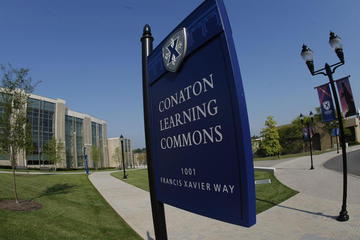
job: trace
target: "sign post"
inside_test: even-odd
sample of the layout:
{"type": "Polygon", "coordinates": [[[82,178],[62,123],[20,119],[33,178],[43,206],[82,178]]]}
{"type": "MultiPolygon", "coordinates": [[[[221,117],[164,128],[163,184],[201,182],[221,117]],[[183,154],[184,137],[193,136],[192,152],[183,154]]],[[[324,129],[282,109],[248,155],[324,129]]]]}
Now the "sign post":
{"type": "Polygon", "coordinates": [[[141,39],[142,45],[144,113],[150,192],[156,239],[166,239],[166,229],[163,203],[211,218],[246,227],[254,225],[256,221],[254,171],[248,118],[243,86],[228,17],[222,0],[206,0],[186,18],[153,50],[150,27],[146,25],[141,39]]]}
{"type": "Polygon", "coordinates": [[[334,136],[336,139],[337,153],[339,153],[339,144],[338,140],[339,132],[339,128],[334,128],[331,130],[331,134],[332,138],[334,136]]]}
{"type": "Polygon", "coordinates": [[[167,240],[167,234],[165,216],[164,206],[162,202],[158,201],[155,195],[154,182],[154,169],[153,165],[151,152],[152,146],[151,142],[150,129],[151,125],[150,124],[149,113],[150,109],[148,100],[149,98],[148,75],[148,57],[153,49],[153,38],[151,33],[151,29],[149,25],[145,25],[143,30],[143,34],[141,38],[142,48],[142,75],[143,97],[144,124],[145,130],[146,147],[147,155],[147,161],[149,184],[150,194],[152,213],[154,226],[155,236],[156,240],[167,240]]]}

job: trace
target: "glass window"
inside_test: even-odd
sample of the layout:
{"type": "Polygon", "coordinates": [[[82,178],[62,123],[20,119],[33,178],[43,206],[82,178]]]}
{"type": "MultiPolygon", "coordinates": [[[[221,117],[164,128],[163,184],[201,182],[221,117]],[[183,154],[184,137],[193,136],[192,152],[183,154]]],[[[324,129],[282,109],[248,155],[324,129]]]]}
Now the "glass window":
{"type": "Polygon", "coordinates": [[[54,128],[53,124],[55,115],[55,104],[48,102],[30,98],[29,97],[27,107],[27,115],[29,124],[31,124],[32,133],[33,151],[27,154],[27,161],[28,165],[38,165],[49,164],[48,159],[42,154],[43,150],[44,144],[52,138],[54,134],[54,128]]]}
{"type": "Polygon", "coordinates": [[[84,145],[83,132],[83,119],[78,118],[66,115],[65,118],[65,130],[66,152],[66,156],[67,166],[68,168],[72,168],[77,166],[80,167],[84,166],[84,156],[83,149],[84,145]],[[77,164],[75,164],[75,161],[77,161],[77,164]]]}

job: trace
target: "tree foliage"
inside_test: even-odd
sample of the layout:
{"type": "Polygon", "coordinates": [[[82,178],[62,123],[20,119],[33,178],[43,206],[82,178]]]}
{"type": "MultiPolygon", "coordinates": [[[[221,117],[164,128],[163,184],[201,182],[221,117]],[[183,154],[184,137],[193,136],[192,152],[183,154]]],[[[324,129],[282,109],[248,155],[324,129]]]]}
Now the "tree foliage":
{"type": "Polygon", "coordinates": [[[57,168],[57,164],[62,161],[64,149],[64,144],[61,142],[56,140],[54,136],[53,138],[48,141],[44,146],[44,155],[46,156],[50,163],[54,165],[55,170],[55,172],[57,168]]]}
{"type": "Polygon", "coordinates": [[[137,160],[139,165],[147,165],[147,156],[146,152],[141,152],[143,153],[138,153],[137,156],[137,160]]]}
{"type": "Polygon", "coordinates": [[[134,153],[146,153],[146,148],[136,148],[138,149],[134,149],[133,152],[134,153]]]}
{"type": "Polygon", "coordinates": [[[115,163],[117,163],[117,164],[120,169],[122,165],[121,161],[122,159],[120,147],[116,147],[113,154],[112,158],[115,163]]]}
{"type": "Polygon", "coordinates": [[[293,120],[291,124],[285,125],[278,128],[279,135],[280,139],[280,144],[282,148],[282,154],[289,154],[301,152],[303,151],[303,138],[302,127],[303,129],[301,122],[299,118],[297,118],[293,120]]]}
{"type": "Polygon", "coordinates": [[[32,150],[31,131],[31,127],[27,119],[26,105],[31,92],[34,90],[35,84],[32,83],[32,79],[29,75],[29,70],[24,68],[16,69],[9,65],[0,65],[1,73],[1,79],[0,102],[1,113],[0,120],[0,148],[2,152],[8,153],[13,171],[13,175],[14,197],[16,202],[18,203],[18,198],[16,186],[16,177],[15,172],[18,160],[20,156],[24,156],[25,152],[32,150]]]}
{"type": "Polygon", "coordinates": [[[100,150],[97,146],[93,145],[91,147],[91,157],[93,161],[95,169],[99,169],[98,168],[100,164],[100,150]]]}
{"type": "Polygon", "coordinates": [[[281,146],[279,142],[280,137],[279,136],[278,130],[276,126],[276,122],[272,116],[268,116],[266,122],[265,120],[265,124],[266,128],[262,129],[261,134],[262,140],[259,147],[259,151],[261,155],[270,156],[272,156],[280,153],[281,151],[281,146]]]}

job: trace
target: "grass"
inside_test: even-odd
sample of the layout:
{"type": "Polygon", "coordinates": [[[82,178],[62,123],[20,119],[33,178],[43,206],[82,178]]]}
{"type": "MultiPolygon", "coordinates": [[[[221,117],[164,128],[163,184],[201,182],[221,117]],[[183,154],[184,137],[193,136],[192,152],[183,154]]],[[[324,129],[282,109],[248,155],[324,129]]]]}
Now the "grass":
{"type": "MultiPolygon", "coordinates": [[[[146,191],[149,191],[148,174],[147,169],[140,169],[138,170],[128,171],[126,172],[128,177],[125,181],[126,182],[130,184],[146,191]]],[[[121,180],[123,180],[123,172],[121,171],[122,172],[117,172],[111,173],[111,175],[121,180]]]]}
{"type": "MultiPolygon", "coordinates": [[[[297,192],[280,183],[272,173],[263,171],[255,171],[255,180],[267,179],[271,179],[272,184],[266,184],[256,185],[256,209],[257,213],[262,212],[280,203],[297,194],[297,192]]],[[[115,172],[111,174],[113,176],[128,183],[146,191],[149,191],[148,178],[147,169],[141,169],[128,172],[128,178],[124,181],[122,172],[115,172]]]]}
{"type": "Polygon", "coordinates": [[[298,193],[298,192],[282,184],[272,173],[263,171],[255,171],[255,180],[267,179],[271,179],[271,184],[262,184],[256,185],[256,212],[259,213],[265,211],[273,206],[277,205],[293,196],[298,193]]]}
{"type": "MultiPolygon", "coordinates": [[[[278,158],[278,156],[260,157],[254,157],[253,160],[256,161],[272,160],[276,160],[290,158],[294,158],[299,157],[306,156],[310,155],[310,152],[302,152],[300,153],[292,154],[280,155],[278,158]]],[[[317,155],[332,151],[334,151],[334,149],[329,149],[331,150],[319,151],[313,151],[313,155],[317,155]]]]}
{"type": "MultiPolygon", "coordinates": [[[[70,170],[62,169],[57,169],[57,171],[51,170],[52,171],[27,168],[29,169],[17,169],[16,172],[32,172],[55,173],[61,173],[72,172],[81,174],[81,173],[85,174],[85,170],[83,169],[74,169],[70,170]]],[[[90,171],[91,172],[111,171],[115,171],[119,169],[117,168],[112,168],[100,169],[96,170],[91,168],[90,171]]],[[[12,169],[10,168],[4,168],[0,167],[0,171],[3,171],[12,172],[12,169]]]]}
{"type": "MultiPolygon", "coordinates": [[[[19,198],[24,199],[31,199],[43,205],[42,209],[36,211],[20,212],[9,211],[0,209],[0,239],[5,240],[61,240],[94,240],[103,239],[110,240],[127,239],[136,240],[141,239],[127,224],[107,203],[92,185],[85,175],[17,175],[17,179],[19,198]]],[[[0,174],[0,199],[12,199],[12,174],[0,174]]]]}

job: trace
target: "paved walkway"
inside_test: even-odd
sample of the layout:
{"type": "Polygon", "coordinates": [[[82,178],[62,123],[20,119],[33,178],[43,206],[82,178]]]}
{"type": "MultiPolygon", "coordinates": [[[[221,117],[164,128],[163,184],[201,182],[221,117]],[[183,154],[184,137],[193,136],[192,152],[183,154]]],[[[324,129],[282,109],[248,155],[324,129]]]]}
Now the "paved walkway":
{"type": "Polygon", "coordinates": [[[255,166],[260,167],[272,167],[279,164],[283,162],[289,161],[294,159],[296,158],[284,158],[286,159],[274,160],[260,160],[254,161],[255,166]]]}
{"type": "MultiPolygon", "coordinates": [[[[347,167],[348,165],[348,170],[349,174],[352,174],[360,177],[360,150],[356,150],[358,151],[353,151],[348,154],[347,157],[348,162],[347,167]]],[[[340,153],[338,156],[331,159],[324,164],[324,167],[333,170],[340,172],[342,172],[342,156],[340,153]]]]}
{"type": "MultiPolygon", "coordinates": [[[[338,222],[334,218],[340,212],[342,192],[342,175],[337,172],[326,169],[321,165],[329,159],[335,156],[336,151],[314,156],[315,170],[308,170],[310,166],[309,157],[302,157],[282,162],[276,165],[276,177],[285,184],[301,192],[284,202],[258,215],[256,225],[250,228],[244,228],[197,215],[166,205],[165,208],[169,240],[216,240],[239,239],[264,240],[345,240],[360,240],[360,179],[352,176],[348,178],[349,185],[348,208],[350,218],[349,222],[338,222]]],[[[90,175],[90,180],[109,203],[124,219],[130,226],[146,240],[153,239],[153,230],[149,194],[142,190],[132,186],[110,176],[110,172],[97,172],[90,175]]],[[[349,150],[360,149],[360,147],[354,147],[349,150]]]]}

